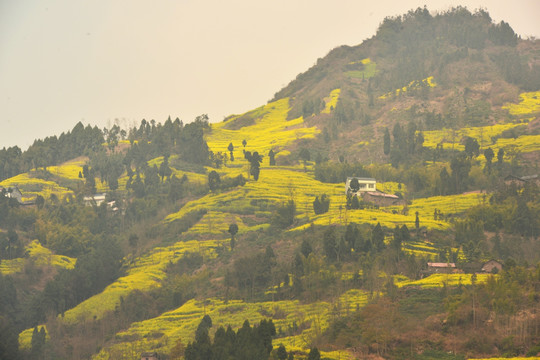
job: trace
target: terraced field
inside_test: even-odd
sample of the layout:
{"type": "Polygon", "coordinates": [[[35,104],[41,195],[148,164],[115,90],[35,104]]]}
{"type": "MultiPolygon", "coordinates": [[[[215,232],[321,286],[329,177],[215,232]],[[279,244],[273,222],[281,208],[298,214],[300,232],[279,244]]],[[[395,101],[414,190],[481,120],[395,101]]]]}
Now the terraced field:
{"type": "Polygon", "coordinates": [[[23,201],[34,200],[39,194],[44,198],[49,198],[53,194],[57,196],[60,199],[69,194],[73,195],[73,192],[67,188],[61,186],[53,181],[41,179],[37,177],[36,171],[26,172],[0,182],[0,186],[5,188],[17,186],[23,195],[23,201]]]}
{"type": "Polygon", "coordinates": [[[258,109],[250,115],[250,119],[247,126],[243,126],[235,130],[227,129],[240,120],[240,116],[235,116],[221,123],[212,124],[212,130],[206,139],[209,147],[214,153],[221,152],[228,153],[227,147],[231,142],[234,146],[234,156],[237,160],[243,158],[243,148],[242,143],[245,139],[247,143],[245,150],[253,152],[258,150],[259,154],[266,155],[272,148],[275,153],[279,153],[284,147],[299,139],[306,138],[312,138],[321,131],[316,127],[306,127],[302,117],[291,120],[287,120],[287,116],[289,109],[289,99],[285,98],[268,104],[258,109]]]}
{"type": "Polygon", "coordinates": [[[461,143],[462,139],[468,136],[477,139],[481,149],[491,147],[495,154],[501,148],[508,150],[526,153],[536,151],[540,151],[540,135],[523,135],[516,138],[500,138],[499,136],[505,131],[515,129],[522,126],[536,115],[540,110],[540,92],[536,92],[524,93],[520,95],[520,103],[516,104],[505,104],[502,108],[507,110],[518,120],[513,123],[497,124],[489,126],[460,128],[459,130],[446,129],[424,132],[424,146],[430,148],[434,148],[441,143],[444,149],[452,149],[463,151],[465,146],[461,143]]]}
{"type": "MultiPolygon", "coordinates": [[[[350,290],[337,299],[333,303],[325,302],[319,302],[311,304],[303,304],[298,301],[284,301],[249,303],[238,300],[225,301],[213,298],[202,301],[192,300],[175,310],[166,313],[156,318],[134,324],[124,332],[117,334],[117,342],[110,347],[104,349],[92,359],[105,360],[118,353],[129,353],[134,349],[140,352],[146,349],[154,349],[168,352],[179,338],[184,345],[192,341],[196,329],[204,314],[209,315],[212,319],[214,332],[219,326],[231,325],[233,329],[239,329],[247,318],[252,325],[266,318],[272,318],[279,336],[273,341],[276,347],[282,344],[286,346],[288,350],[306,352],[311,340],[327,328],[332,317],[355,311],[367,303],[368,295],[360,290],[350,290]],[[298,328],[295,335],[287,333],[294,328],[298,328]]],[[[346,354],[342,353],[323,352],[322,355],[329,359],[349,359],[346,354]]]]}
{"type": "MultiPolygon", "coordinates": [[[[141,257],[131,261],[126,275],[120,278],[110,285],[106,287],[104,291],[88,299],[77,306],[65,312],[64,316],[61,320],[67,323],[73,323],[95,318],[98,319],[102,317],[105,312],[114,310],[116,306],[120,303],[120,298],[128,295],[135,290],[148,290],[160,286],[166,275],[165,270],[169,264],[177,262],[184,254],[196,252],[201,253],[205,258],[216,256],[215,248],[219,246],[221,242],[216,240],[200,241],[179,242],[171,246],[165,247],[158,247],[141,257]]],[[[31,336],[33,329],[27,329],[20,334],[19,340],[22,347],[27,346],[26,340],[31,336]]]]}
{"type": "Polygon", "coordinates": [[[58,268],[69,269],[73,269],[77,260],[67,256],[53,254],[49,249],[43,247],[38,240],[34,240],[25,247],[26,251],[27,257],[10,260],[2,260],[0,263],[0,272],[4,275],[12,274],[22,272],[26,263],[29,261],[34,261],[37,266],[52,266],[58,268]]]}
{"type": "Polygon", "coordinates": [[[533,92],[523,93],[519,95],[520,101],[518,104],[509,103],[504,105],[502,109],[508,109],[509,113],[515,116],[520,118],[525,116],[529,116],[536,113],[540,112],[540,91],[533,92]]]}
{"type": "MultiPolygon", "coordinates": [[[[436,287],[451,286],[453,287],[463,285],[471,285],[472,274],[433,274],[431,275],[419,280],[411,280],[403,276],[395,276],[395,283],[398,287],[411,286],[417,286],[423,288],[431,288],[436,287]]],[[[477,274],[476,283],[485,283],[489,277],[495,275],[487,274],[477,274]]]]}

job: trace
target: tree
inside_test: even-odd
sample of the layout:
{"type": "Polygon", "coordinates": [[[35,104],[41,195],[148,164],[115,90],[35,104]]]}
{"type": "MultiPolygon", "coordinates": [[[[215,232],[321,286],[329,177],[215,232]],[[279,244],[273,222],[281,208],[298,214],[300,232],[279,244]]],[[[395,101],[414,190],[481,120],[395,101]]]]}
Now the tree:
{"type": "Polygon", "coordinates": [[[260,170],[260,166],[263,157],[256,151],[254,153],[249,156],[248,156],[249,152],[246,152],[246,155],[250,164],[250,174],[253,175],[255,181],[257,181],[259,177],[260,170]]]}
{"type": "Polygon", "coordinates": [[[168,160],[169,156],[164,156],[164,159],[159,168],[159,172],[158,170],[159,175],[161,178],[161,182],[163,183],[165,177],[169,178],[169,180],[172,173],[172,169],[169,166],[168,160]]]}
{"type": "Polygon", "coordinates": [[[230,153],[230,160],[233,161],[234,161],[234,154],[233,156],[234,147],[232,143],[232,141],[228,146],[228,150],[230,153]]]}
{"type": "Polygon", "coordinates": [[[287,352],[284,345],[282,344],[281,343],[276,352],[276,353],[278,360],[286,360],[287,358],[287,352]]]}
{"type": "Polygon", "coordinates": [[[493,150],[489,147],[488,148],[484,150],[484,156],[486,160],[486,164],[487,172],[490,173],[491,173],[492,160],[494,158],[494,154],[493,150]]]}
{"type": "Polygon", "coordinates": [[[335,232],[335,228],[332,226],[325,231],[323,237],[323,244],[324,252],[326,256],[330,261],[334,261],[337,260],[338,254],[337,248],[337,244],[335,232]]]}
{"type": "Polygon", "coordinates": [[[349,187],[353,193],[359,192],[360,186],[359,182],[357,178],[353,178],[353,180],[352,178],[349,184],[349,187]]]}
{"type": "Polygon", "coordinates": [[[296,210],[296,206],[294,200],[289,200],[288,202],[277,206],[277,207],[274,213],[270,224],[278,228],[284,229],[288,227],[293,224],[295,216],[296,210]]]}
{"type": "Polygon", "coordinates": [[[9,259],[12,259],[13,257],[13,249],[17,243],[19,239],[17,232],[14,229],[10,228],[7,233],[9,259]]]}
{"type": "Polygon", "coordinates": [[[377,224],[372,231],[372,237],[371,235],[372,245],[376,251],[380,251],[385,248],[384,239],[384,232],[379,222],[377,224]]]}
{"type": "Polygon", "coordinates": [[[471,169],[471,163],[469,159],[462,153],[460,153],[452,159],[450,165],[452,172],[452,177],[453,193],[462,193],[466,189],[468,181],[470,169],[471,169]]]}
{"type": "Polygon", "coordinates": [[[301,244],[301,250],[300,250],[302,254],[305,258],[308,258],[309,254],[311,254],[313,250],[313,249],[310,243],[307,239],[304,238],[301,244]]]}
{"type": "Polygon", "coordinates": [[[308,149],[306,148],[301,148],[299,153],[299,157],[303,160],[304,165],[304,169],[306,169],[307,163],[307,161],[310,161],[310,153],[308,149]]]}
{"type": "Polygon", "coordinates": [[[272,149],[271,149],[268,154],[269,158],[269,164],[270,166],[274,166],[276,165],[275,158],[275,154],[272,149]]]}
{"type": "Polygon", "coordinates": [[[35,202],[38,209],[42,209],[44,205],[45,201],[42,195],[37,195],[35,202]]]}
{"type": "Polygon", "coordinates": [[[135,251],[137,247],[139,241],[139,237],[135,234],[131,234],[128,239],[128,243],[131,248],[135,251]]]}
{"type": "Polygon", "coordinates": [[[477,140],[474,138],[466,136],[465,141],[465,152],[469,158],[472,158],[479,155],[479,151],[480,147],[477,140]]]}
{"type": "Polygon", "coordinates": [[[3,313],[0,317],[0,334],[2,334],[0,337],[0,359],[19,359],[20,357],[18,348],[19,348],[18,340],[17,331],[14,331],[14,325],[3,313]]]}
{"type": "Polygon", "coordinates": [[[320,360],[320,353],[316,346],[313,349],[312,347],[308,355],[307,360],[320,360]]]}
{"type": "Polygon", "coordinates": [[[387,155],[390,153],[390,149],[391,141],[390,134],[388,128],[385,128],[384,135],[384,141],[383,150],[385,155],[387,155]]]}
{"type": "Polygon", "coordinates": [[[417,210],[415,213],[415,228],[418,236],[419,232],[420,224],[419,217],[419,213],[417,210]]]}
{"type": "Polygon", "coordinates": [[[238,225],[235,223],[231,223],[233,224],[230,224],[228,231],[230,233],[231,237],[230,246],[231,244],[231,250],[234,249],[235,245],[235,236],[238,232],[238,225]]]}
{"type": "Polygon", "coordinates": [[[34,328],[31,340],[31,351],[32,355],[37,357],[41,354],[46,341],[46,337],[45,328],[43,325],[39,331],[37,326],[34,328]]]}
{"type": "Polygon", "coordinates": [[[219,174],[214,170],[213,170],[209,173],[208,178],[208,183],[210,190],[214,192],[219,188],[221,181],[219,174]]]}
{"type": "Polygon", "coordinates": [[[502,147],[498,149],[497,156],[497,160],[498,166],[501,166],[503,164],[504,160],[504,154],[505,152],[503,148],[502,147]]]}
{"type": "Polygon", "coordinates": [[[246,139],[243,139],[242,142],[242,144],[245,150],[246,144],[247,146],[247,143],[246,139]]]}

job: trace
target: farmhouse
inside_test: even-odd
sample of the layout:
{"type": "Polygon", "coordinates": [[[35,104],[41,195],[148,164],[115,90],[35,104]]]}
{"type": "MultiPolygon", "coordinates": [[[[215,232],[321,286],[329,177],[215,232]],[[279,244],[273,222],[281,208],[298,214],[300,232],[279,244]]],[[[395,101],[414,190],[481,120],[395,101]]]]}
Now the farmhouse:
{"type": "Polygon", "coordinates": [[[350,177],[349,177],[346,180],[345,189],[346,195],[360,195],[365,192],[372,191],[376,191],[376,180],[373,178],[350,177]],[[354,178],[358,183],[358,189],[353,189],[350,185],[354,178]]]}
{"type": "Polygon", "coordinates": [[[381,206],[402,205],[405,201],[397,196],[398,195],[388,194],[378,191],[368,191],[363,193],[362,192],[362,196],[365,201],[381,206]]]}
{"type": "Polygon", "coordinates": [[[428,262],[427,265],[428,267],[426,272],[429,274],[441,273],[446,274],[452,273],[456,271],[456,267],[455,263],[440,263],[428,262]]]}
{"type": "Polygon", "coordinates": [[[23,204],[22,196],[23,198],[21,191],[17,188],[19,187],[16,186],[12,187],[4,188],[0,187],[0,193],[3,193],[5,197],[9,198],[10,199],[16,199],[19,204],[23,204]]]}
{"type": "Polygon", "coordinates": [[[523,176],[519,177],[514,175],[509,175],[504,178],[504,180],[505,184],[509,186],[511,185],[515,185],[519,187],[523,187],[527,184],[533,184],[540,185],[540,177],[537,173],[533,175],[523,176]]]}
{"type": "Polygon", "coordinates": [[[159,360],[158,355],[156,352],[143,352],[141,355],[141,360],[159,360]]]}
{"type": "Polygon", "coordinates": [[[95,204],[95,205],[99,206],[104,202],[106,198],[106,194],[104,193],[98,193],[100,194],[95,194],[91,196],[84,196],[83,200],[85,205],[87,206],[91,206],[95,204]]]}
{"type": "Polygon", "coordinates": [[[503,270],[502,269],[503,266],[502,265],[499,261],[493,259],[483,264],[481,271],[485,273],[491,273],[493,274],[498,273],[503,270]]]}

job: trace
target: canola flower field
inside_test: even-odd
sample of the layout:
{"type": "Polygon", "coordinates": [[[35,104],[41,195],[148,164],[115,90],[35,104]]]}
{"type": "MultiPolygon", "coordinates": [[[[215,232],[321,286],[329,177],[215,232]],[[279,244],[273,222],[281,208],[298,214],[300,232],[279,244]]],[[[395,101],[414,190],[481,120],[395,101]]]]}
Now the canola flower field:
{"type": "Polygon", "coordinates": [[[325,99],[325,109],[324,109],[320,112],[326,114],[331,114],[332,109],[335,109],[338,102],[341,91],[341,89],[336,89],[332,90],[329,97],[325,99]]]}
{"type": "MultiPolygon", "coordinates": [[[[414,286],[425,288],[431,288],[449,286],[453,287],[463,285],[471,285],[472,283],[471,279],[474,274],[462,274],[459,273],[455,274],[433,274],[422,279],[416,280],[411,280],[404,276],[394,276],[395,285],[399,287],[414,286]]],[[[485,283],[489,277],[495,275],[489,274],[477,274],[476,283],[485,283]]]]}
{"type": "MultiPolygon", "coordinates": [[[[148,253],[132,261],[126,275],[118,279],[110,285],[106,287],[104,291],[90,298],[71,309],[66,311],[62,320],[67,323],[74,323],[82,320],[97,319],[101,318],[107,311],[113,311],[120,303],[121,297],[125,297],[135,290],[140,290],[144,291],[161,286],[161,282],[165,279],[166,275],[165,270],[169,263],[177,262],[184,254],[197,252],[202,254],[206,258],[216,256],[215,249],[222,243],[216,240],[200,241],[193,240],[186,242],[179,242],[171,246],[154,248],[148,253]]],[[[22,348],[30,347],[30,341],[33,329],[28,329],[19,334],[19,342],[22,348]]]]}
{"type": "Polygon", "coordinates": [[[442,144],[444,149],[450,149],[462,151],[466,148],[461,142],[466,136],[476,138],[482,150],[490,147],[496,154],[501,147],[506,150],[513,148],[523,153],[531,152],[540,150],[540,135],[523,135],[516,138],[498,138],[495,142],[491,139],[500,134],[504,131],[521,126],[523,125],[510,123],[508,124],[502,124],[480,127],[463,128],[454,132],[450,129],[446,129],[430,131],[425,131],[423,134],[425,139],[424,146],[428,148],[436,148],[438,144],[442,144]]]}
{"type": "Polygon", "coordinates": [[[509,113],[517,117],[529,116],[529,115],[540,112],[540,90],[535,92],[530,92],[519,94],[520,101],[518,104],[510,103],[506,104],[501,108],[506,109],[510,112],[509,113]]]}
{"type": "Polygon", "coordinates": [[[53,254],[50,250],[41,245],[38,240],[34,240],[25,247],[25,252],[27,257],[8,260],[2,260],[0,263],[0,273],[7,275],[22,272],[26,263],[29,261],[34,261],[36,265],[45,266],[52,266],[57,268],[72,269],[75,267],[76,259],[66,256],[53,254]]]}
{"type": "MultiPolygon", "coordinates": [[[[211,193],[188,203],[179,211],[166,217],[164,223],[171,222],[181,218],[191,211],[209,210],[198,223],[188,230],[187,234],[194,238],[228,239],[228,224],[237,223],[241,234],[267,227],[274,204],[294,199],[297,206],[298,225],[288,231],[303,230],[312,224],[321,225],[356,223],[378,223],[389,228],[404,224],[413,230],[415,222],[415,211],[419,213],[421,226],[430,229],[446,229],[451,225],[444,220],[432,220],[435,209],[443,211],[445,215],[458,214],[486,200],[486,195],[476,193],[416,199],[408,206],[408,212],[403,214],[403,205],[377,209],[345,210],[344,184],[325,184],[314,179],[311,166],[268,166],[266,153],[272,148],[277,153],[276,157],[288,155],[289,151],[283,149],[298,139],[313,137],[320,131],[314,127],[306,127],[302,118],[286,121],[289,99],[281,99],[253,111],[254,123],[236,130],[227,130],[226,125],[236,120],[239,115],[219,124],[213,124],[207,139],[210,149],[215,152],[227,152],[227,145],[232,142],[235,146],[235,160],[217,171],[223,176],[234,177],[241,174],[248,178],[248,164],[242,153],[242,139],[247,141],[246,151],[256,151],[265,156],[259,181],[248,181],[245,186],[225,192],[211,193]],[[312,204],[315,197],[325,193],[331,198],[329,213],[314,215],[312,204]]],[[[359,290],[349,290],[333,303],[320,302],[308,305],[293,301],[247,303],[237,300],[208,299],[204,302],[193,300],[180,307],[157,318],[134,324],[126,331],[117,335],[117,343],[103,350],[94,358],[106,359],[116,352],[140,351],[156,347],[170,349],[179,337],[184,344],[192,339],[195,329],[205,312],[210,315],[216,324],[240,327],[246,317],[253,324],[268,316],[273,317],[277,328],[282,330],[282,335],[274,343],[277,347],[281,342],[289,349],[306,352],[307,341],[326,328],[329,320],[336,312],[353,311],[367,302],[368,296],[359,290]],[[294,324],[310,324],[299,334],[286,337],[287,328],[294,324]]],[[[63,321],[70,323],[84,319],[99,318],[119,304],[120,298],[135,290],[145,290],[160,286],[166,275],[165,270],[168,263],[178,261],[186,252],[202,252],[206,258],[216,256],[215,249],[227,240],[194,240],[156,249],[130,262],[126,275],[107,287],[104,291],[66,312],[63,321]]],[[[59,198],[72,192],[53,182],[32,177],[31,172],[0,182],[1,186],[19,186],[26,196],[41,195],[47,199],[54,192],[59,198]]],[[[471,285],[471,274],[435,274],[420,280],[411,280],[402,276],[394,277],[397,287],[409,286],[432,287],[471,285]]],[[[34,240],[27,248],[28,255],[38,263],[71,269],[77,259],[54,255],[34,240]]],[[[464,136],[477,137],[484,144],[491,144],[491,138],[521,124],[501,124],[487,127],[462,129],[458,134],[449,134],[458,139],[464,136]]],[[[524,152],[540,150],[540,138],[535,134],[512,139],[498,139],[492,148],[514,145],[524,152]]],[[[522,94],[520,104],[507,105],[512,115],[530,115],[540,108],[537,93],[522,94]]],[[[76,180],[86,160],[78,159],[47,169],[55,176],[76,180]]],[[[435,257],[438,249],[428,243],[413,242],[404,244],[404,251],[435,257]]],[[[448,129],[437,132],[425,132],[425,146],[435,146],[439,143],[448,144],[448,129]]],[[[0,263],[1,273],[12,273],[24,269],[24,258],[0,263]]],[[[405,186],[396,183],[378,183],[377,189],[390,193],[400,192],[406,194],[405,186]]],[[[330,94],[323,113],[335,108],[341,91],[335,88],[330,94]]],[[[190,179],[204,184],[208,177],[203,174],[188,173],[173,169],[176,176],[187,174],[190,179]]],[[[29,347],[33,328],[21,333],[19,339],[22,347],[29,347]]],[[[345,354],[323,353],[329,359],[347,359],[345,354]]],[[[96,178],[98,191],[106,191],[107,187],[96,178]]],[[[120,189],[125,189],[127,177],[119,179],[120,189]]],[[[477,282],[485,282],[490,275],[478,275],[477,282]]],[[[151,166],[161,164],[163,157],[150,161],[151,166]]],[[[372,65],[375,72],[375,63],[368,61],[365,65],[372,65]]],[[[428,77],[429,86],[436,86],[428,77]]],[[[406,87],[397,91],[407,91],[406,87]]]]}
{"type": "MultiPolygon", "coordinates": [[[[522,121],[514,123],[497,124],[488,126],[462,128],[458,130],[446,129],[424,132],[424,146],[430,148],[434,148],[441,143],[444,149],[464,150],[464,145],[460,143],[462,139],[468,136],[476,139],[481,147],[481,150],[486,148],[491,147],[495,154],[501,148],[506,150],[513,149],[522,153],[526,153],[540,150],[540,135],[523,135],[516,138],[499,138],[494,142],[495,137],[499,136],[505,131],[522,126],[522,121]]],[[[536,92],[522,93],[520,96],[520,103],[516,104],[510,103],[504,105],[501,109],[506,109],[517,118],[527,122],[532,116],[540,111],[540,91],[536,92]]]]}
{"type": "Polygon", "coordinates": [[[377,71],[376,67],[376,63],[369,58],[364,59],[357,62],[352,62],[348,64],[353,65],[360,62],[364,66],[363,70],[358,70],[348,71],[344,74],[347,76],[353,78],[363,79],[367,79],[372,77],[376,75],[377,71]]]}
{"type": "MultiPolygon", "coordinates": [[[[366,304],[368,300],[368,294],[362,291],[353,289],[343,294],[332,303],[320,302],[309,304],[303,304],[296,300],[284,301],[249,303],[238,300],[224,301],[213,297],[204,301],[190,300],[179,308],[152,319],[133,324],[128,330],[117,334],[116,343],[109,348],[105,348],[92,359],[99,360],[110,359],[112,354],[119,353],[129,353],[133,348],[140,349],[156,349],[160,351],[169,351],[179,338],[184,345],[193,340],[196,328],[205,314],[211,317],[214,331],[220,326],[230,326],[235,330],[241,327],[246,319],[253,325],[266,318],[272,318],[279,336],[273,342],[277,348],[281,343],[289,350],[304,352],[309,351],[309,341],[327,328],[332,317],[341,314],[352,312],[366,304]],[[288,335],[288,331],[296,325],[299,329],[297,335],[288,335]]],[[[348,359],[345,353],[322,352],[323,356],[329,359],[348,359]]]]}
{"type": "Polygon", "coordinates": [[[46,180],[34,177],[36,171],[31,171],[27,173],[23,173],[11,178],[1,181],[0,186],[5,188],[17,186],[23,195],[23,201],[31,200],[35,199],[39,194],[44,198],[49,198],[53,194],[57,196],[60,199],[69,194],[74,194],[71,190],[59,185],[53,181],[46,180]]]}
{"type": "Polygon", "coordinates": [[[321,131],[316,127],[307,127],[302,117],[291,120],[287,120],[287,115],[290,108],[289,103],[289,99],[285,98],[270,103],[262,107],[254,116],[259,116],[254,119],[254,124],[242,127],[237,130],[231,130],[227,129],[227,125],[235,122],[240,116],[235,116],[221,123],[212,124],[211,129],[211,133],[207,136],[206,140],[210,149],[215,153],[220,152],[228,153],[227,147],[231,142],[235,147],[234,156],[238,159],[243,158],[242,145],[244,139],[247,143],[245,151],[257,151],[262,155],[266,155],[271,149],[276,152],[295,141],[304,138],[312,138],[321,131]]]}

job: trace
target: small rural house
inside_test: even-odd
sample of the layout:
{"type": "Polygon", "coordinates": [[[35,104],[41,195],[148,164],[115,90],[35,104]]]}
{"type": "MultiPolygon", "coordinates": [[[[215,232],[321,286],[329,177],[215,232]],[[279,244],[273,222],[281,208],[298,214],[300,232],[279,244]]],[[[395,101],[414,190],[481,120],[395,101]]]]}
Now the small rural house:
{"type": "Polygon", "coordinates": [[[514,175],[509,175],[504,178],[504,181],[507,186],[514,185],[519,186],[517,187],[522,187],[529,183],[533,184],[540,185],[540,177],[537,173],[533,175],[523,176],[519,177],[514,175]]]}
{"type": "Polygon", "coordinates": [[[381,206],[401,205],[404,204],[404,200],[399,198],[397,195],[389,194],[378,191],[369,191],[362,193],[363,199],[368,202],[381,206]]]}
{"type": "Polygon", "coordinates": [[[346,180],[345,189],[346,195],[360,195],[365,192],[372,191],[376,191],[376,179],[372,178],[350,177],[349,176],[346,180]],[[355,179],[358,181],[359,187],[358,191],[353,191],[355,190],[351,189],[350,184],[353,179],[355,179]]]}
{"type": "Polygon", "coordinates": [[[498,273],[502,271],[503,265],[498,261],[493,259],[483,264],[481,271],[485,273],[490,273],[494,274],[498,273]]]}
{"type": "Polygon", "coordinates": [[[91,206],[94,204],[98,206],[99,206],[104,202],[106,198],[106,194],[104,193],[99,193],[91,196],[84,196],[83,200],[85,205],[87,206],[91,206]]]}
{"type": "Polygon", "coordinates": [[[4,196],[11,199],[16,199],[18,203],[23,204],[23,199],[22,201],[23,196],[21,192],[17,186],[12,187],[4,188],[0,187],[0,193],[4,193],[4,196]]]}
{"type": "Polygon", "coordinates": [[[156,352],[143,352],[141,355],[141,360],[159,360],[158,355],[156,352]]]}
{"type": "Polygon", "coordinates": [[[439,273],[448,274],[453,273],[457,270],[456,267],[455,263],[439,263],[429,262],[428,261],[427,266],[428,267],[426,272],[429,274],[434,274],[439,273]]]}

